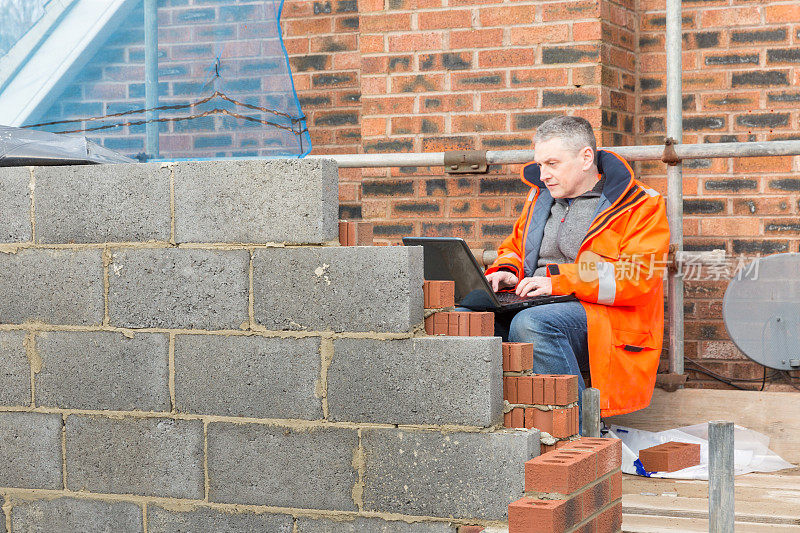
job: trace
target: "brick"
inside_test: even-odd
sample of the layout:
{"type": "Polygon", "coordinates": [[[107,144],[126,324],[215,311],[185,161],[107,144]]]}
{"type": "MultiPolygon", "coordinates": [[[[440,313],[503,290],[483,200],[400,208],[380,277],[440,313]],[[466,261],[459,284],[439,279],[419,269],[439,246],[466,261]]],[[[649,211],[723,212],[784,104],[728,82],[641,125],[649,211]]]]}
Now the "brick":
{"type": "Polygon", "coordinates": [[[540,435],[535,431],[505,431],[486,433],[464,432],[413,431],[401,429],[366,429],[362,430],[363,449],[367,458],[364,476],[363,509],[368,512],[377,511],[408,515],[495,520],[505,520],[508,502],[520,497],[523,480],[523,462],[539,454],[540,435]]]}
{"type": "Polygon", "coordinates": [[[50,324],[81,325],[98,325],[103,321],[104,307],[102,262],[100,250],[29,250],[19,250],[16,254],[0,254],[0,292],[3,296],[3,304],[0,308],[0,323],[19,324],[28,321],[38,321],[50,324]]]}
{"type": "Polygon", "coordinates": [[[700,454],[700,445],[680,442],[667,442],[655,446],[640,450],[639,455],[639,459],[646,470],[652,472],[661,471],[668,472],[672,472],[700,464],[701,459],[700,454]]]}
{"type": "Polygon", "coordinates": [[[208,250],[171,248],[167,249],[134,249],[113,251],[109,279],[109,311],[111,323],[116,326],[135,328],[152,327],[213,329],[237,329],[248,320],[249,253],[245,250],[208,250]]]}
{"type": "Polygon", "coordinates": [[[607,508],[595,519],[592,522],[597,533],[616,533],[622,530],[622,523],[623,519],[622,514],[622,503],[620,499],[607,508]]]}
{"type": "Polygon", "coordinates": [[[504,399],[509,402],[513,404],[518,403],[517,380],[519,378],[513,377],[503,377],[504,391],[504,399]]]}
{"type": "Polygon", "coordinates": [[[566,444],[565,449],[572,449],[581,450],[595,455],[596,463],[596,477],[601,477],[608,473],[621,467],[622,447],[621,440],[609,438],[595,438],[584,437],[566,444]]]}
{"type": "Polygon", "coordinates": [[[0,405],[13,406],[28,406],[31,402],[31,389],[30,385],[31,367],[26,355],[25,338],[25,332],[8,331],[0,333],[0,359],[3,363],[0,369],[0,405]]]}
{"type": "Polygon", "coordinates": [[[237,510],[220,510],[201,507],[196,507],[186,510],[178,510],[168,509],[152,504],[148,504],[147,523],[149,533],[167,533],[189,531],[214,531],[223,532],[246,531],[268,531],[278,533],[293,533],[293,517],[287,514],[259,513],[237,510]]]}
{"type": "Polygon", "coordinates": [[[449,313],[441,312],[434,315],[433,334],[440,335],[447,335],[449,332],[449,313]]]}
{"type": "Polygon", "coordinates": [[[124,533],[139,533],[142,529],[142,509],[139,504],[128,502],[111,502],[71,498],[58,498],[53,500],[15,501],[10,511],[11,517],[11,525],[14,531],[112,531],[124,533]]]}
{"type": "Polygon", "coordinates": [[[426,298],[425,303],[425,308],[440,308],[451,307],[455,305],[454,298],[454,282],[444,280],[440,281],[434,280],[425,280],[423,287],[423,291],[426,298]]]}
{"type": "Polygon", "coordinates": [[[526,414],[533,416],[532,422],[528,424],[541,431],[552,435],[553,429],[553,415],[552,411],[546,411],[538,409],[533,409],[532,412],[526,414]]]}
{"type": "Polygon", "coordinates": [[[731,85],[734,88],[744,86],[749,86],[764,87],[782,85],[789,85],[789,81],[787,76],[787,72],[783,71],[767,70],[762,70],[758,71],[754,71],[737,73],[733,73],[731,85]]]}
{"type": "Polygon", "coordinates": [[[70,415],[66,423],[66,463],[69,474],[67,482],[70,490],[123,494],[133,494],[193,499],[202,499],[204,492],[203,459],[203,425],[201,421],[191,421],[162,418],[130,419],[113,419],[95,416],[70,415]]]}
{"type": "Polygon", "coordinates": [[[373,246],[373,224],[369,222],[357,221],[343,221],[339,220],[339,243],[343,246],[373,246]]]}
{"type": "Polygon", "coordinates": [[[72,409],[131,410],[168,412],[171,408],[170,401],[168,367],[168,348],[169,340],[166,334],[138,333],[128,336],[113,332],[51,332],[39,333],[36,338],[36,348],[42,362],[42,370],[35,375],[36,405],[72,409]]]}
{"type": "Polygon", "coordinates": [[[422,252],[420,247],[346,247],[325,247],[321,248],[276,248],[255,250],[253,261],[254,314],[257,322],[268,329],[294,330],[301,329],[347,331],[383,331],[398,332],[407,331],[423,321],[422,252]],[[370,279],[369,283],[360,285],[358,291],[353,291],[351,285],[352,279],[370,279]],[[313,307],[307,302],[317,302],[313,307]]]}
{"type": "Polygon", "coordinates": [[[590,483],[596,479],[596,463],[595,454],[582,450],[577,450],[568,447],[549,453],[545,456],[536,457],[525,463],[525,491],[570,494],[590,483]]]}
{"type": "Polygon", "coordinates": [[[272,338],[255,336],[178,335],[175,338],[174,358],[175,362],[175,407],[180,412],[211,415],[261,418],[322,419],[322,406],[317,391],[320,368],[320,338],[272,338]],[[242,379],[243,368],[247,370],[247,379],[242,379]],[[215,376],[210,382],[208,376],[215,376]]]}
{"type": "Polygon", "coordinates": [[[564,405],[578,401],[578,376],[564,375],[557,375],[552,378],[554,382],[554,386],[555,398],[553,403],[556,405],[564,405]]]}
{"type": "Polygon", "coordinates": [[[539,405],[545,405],[545,375],[535,375],[532,377],[533,397],[533,403],[539,405]]]}
{"type": "Polygon", "coordinates": [[[525,408],[515,408],[511,410],[511,428],[526,428],[525,419],[525,408]]]}
{"type": "Polygon", "coordinates": [[[764,7],[765,13],[764,12],[766,23],[777,23],[784,24],[790,22],[800,22],[800,6],[796,5],[790,3],[790,4],[768,6],[764,7]]]}
{"type": "Polygon", "coordinates": [[[533,404],[533,393],[532,376],[523,376],[517,378],[517,403],[524,404],[533,404]]]}
{"type": "Polygon", "coordinates": [[[530,498],[523,498],[508,505],[509,533],[563,533],[570,530],[579,520],[579,511],[577,500],[541,500],[530,498]]]}
{"type": "Polygon", "coordinates": [[[322,159],[310,160],[278,159],[272,160],[180,162],[172,167],[175,184],[175,238],[177,242],[244,242],[323,243],[336,239],[338,177],[335,162],[322,159]]]}
{"type": "Polygon", "coordinates": [[[416,522],[410,523],[400,520],[388,520],[381,518],[372,518],[356,517],[356,519],[339,517],[335,518],[297,517],[298,533],[360,533],[365,532],[398,533],[454,533],[453,527],[449,523],[437,522],[416,522]]]}
{"type": "Polygon", "coordinates": [[[358,478],[357,473],[352,465],[354,453],[358,447],[358,435],[356,430],[332,427],[297,428],[248,424],[209,423],[207,437],[209,485],[209,501],[214,502],[298,508],[356,511],[351,491],[358,478]]]}
{"type": "Polygon", "coordinates": [[[31,201],[29,185],[31,177],[29,168],[5,167],[0,170],[0,210],[3,214],[0,224],[0,243],[25,242],[32,240],[31,207],[31,201]]]}
{"type": "Polygon", "coordinates": [[[421,337],[420,338],[384,341],[365,339],[335,339],[333,358],[327,374],[327,395],[330,420],[398,424],[454,424],[487,427],[500,422],[503,404],[500,359],[500,340],[496,338],[471,338],[421,337]],[[445,367],[450,378],[444,379],[440,372],[445,367]]]}
{"type": "Polygon", "coordinates": [[[494,336],[494,313],[490,312],[473,312],[469,314],[469,336],[485,336],[489,337],[494,336]]]}
{"type": "Polygon", "coordinates": [[[0,413],[0,464],[4,465],[0,470],[0,486],[20,488],[62,490],[61,441],[62,418],[60,414],[50,414],[15,412],[0,413]]]}

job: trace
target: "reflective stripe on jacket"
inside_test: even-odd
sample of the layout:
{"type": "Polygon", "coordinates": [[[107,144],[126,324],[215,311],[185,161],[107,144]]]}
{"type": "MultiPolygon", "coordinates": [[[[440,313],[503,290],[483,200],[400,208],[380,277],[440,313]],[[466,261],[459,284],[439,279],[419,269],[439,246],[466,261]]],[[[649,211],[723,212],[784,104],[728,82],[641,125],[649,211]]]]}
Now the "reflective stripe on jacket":
{"type": "MultiPolygon", "coordinates": [[[[606,179],[594,219],[581,245],[575,263],[547,265],[554,295],[574,293],[580,300],[587,313],[589,357],[592,386],[599,389],[602,416],[618,415],[647,407],[652,396],[663,339],[663,280],[669,243],[669,231],[664,200],[659,194],[635,179],[631,168],[622,158],[610,151],[598,150],[598,170],[606,179]]],[[[511,233],[499,247],[497,260],[486,270],[487,275],[502,268],[512,270],[519,279],[531,276],[537,267],[544,228],[554,200],[540,179],[538,165],[529,162],[521,171],[522,180],[531,187],[522,212],[511,233]]]]}

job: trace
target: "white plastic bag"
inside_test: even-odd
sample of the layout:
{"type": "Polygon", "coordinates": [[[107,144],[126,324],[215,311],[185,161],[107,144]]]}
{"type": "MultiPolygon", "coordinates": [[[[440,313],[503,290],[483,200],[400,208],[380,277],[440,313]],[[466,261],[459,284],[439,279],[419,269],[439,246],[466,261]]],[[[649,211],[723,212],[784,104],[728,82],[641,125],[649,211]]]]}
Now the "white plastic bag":
{"type": "MultiPolygon", "coordinates": [[[[621,439],[623,447],[622,472],[650,477],[708,480],[708,424],[704,423],[660,432],[652,432],[614,425],[607,426],[607,435],[621,439]],[[671,441],[701,444],[701,461],[699,465],[672,472],[646,472],[638,459],[640,450],[671,441]]],[[[769,449],[769,437],[749,429],[734,424],[734,470],[736,475],[752,472],[771,472],[794,467],[769,449]]]]}

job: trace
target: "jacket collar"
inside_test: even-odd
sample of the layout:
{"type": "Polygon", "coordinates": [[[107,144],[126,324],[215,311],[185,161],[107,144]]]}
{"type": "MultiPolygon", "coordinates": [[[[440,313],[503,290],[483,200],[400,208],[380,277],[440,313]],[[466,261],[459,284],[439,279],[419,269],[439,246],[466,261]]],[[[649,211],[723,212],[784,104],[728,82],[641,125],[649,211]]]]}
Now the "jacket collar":
{"type": "MultiPolygon", "coordinates": [[[[604,150],[597,150],[597,161],[598,171],[606,178],[601,195],[602,199],[601,204],[610,205],[617,201],[628,187],[633,179],[633,173],[629,165],[619,156],[612,152],[604,150]]],[[[540,177],[540,169],[538,164],[529,163],[523,167],[522,180],[527,185],[541,189],[547,189],[540,177]]]]}

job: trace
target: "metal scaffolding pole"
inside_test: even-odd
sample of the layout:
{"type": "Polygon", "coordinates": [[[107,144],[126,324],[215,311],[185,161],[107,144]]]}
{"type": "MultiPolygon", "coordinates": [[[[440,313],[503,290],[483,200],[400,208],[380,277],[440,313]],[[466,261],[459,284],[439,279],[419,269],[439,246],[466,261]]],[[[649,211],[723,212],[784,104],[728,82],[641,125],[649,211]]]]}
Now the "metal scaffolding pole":
{"type": "MultiPolygon", "coordinates": [[[[150,110],[158,106],[158,33],[157,0],[144,0],[145,58],[145,107],[150,110]]],[[[151,122],[158,119],[158,111],[146,111],[146,145],[145,150],[148,158],[159,158],[159,122],[151,122]]]]}
{"type": "MultiPolygon", "coordinates": [[[[676,144],[682,143],[682,31],[681,0],[667,0],[666,23],[667,93],[667,139],[672,138],[676,144]]],[[[676,269],[670,269],[668,277],[669,361],[669,373],[679,375],[684,374],[684,291],[683,278],[676,269]]],[[[676,255],[683,250],[683,210],[682,187],[682,163],[667,166],[667,211],[670,229],[670,248],[676,255]]]]}
{"type": "MultiPolygon", "coordinates": [[[[676,144],[673,149],[680,160],[739,157],[788,156],[800,155],[800,140],[780,141],[683,144],[676,144]]],[[[390,153],[310,155],[305,159],[334,159],[340,168],[366,168],[416,166],[444,167],[445,152],[427,152],[425,153],[390,153]]],[[[628,161],[661,161],[664,156],[664,145],[642,145],[640,146],[625,146],[609,148],[628,161]]],[[[486,162],[491,165],[514,164],[522,164],[534,160],[534,150],[486,151],[486,162]]]]}

